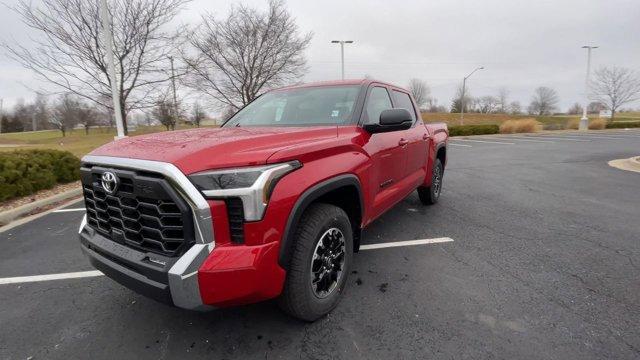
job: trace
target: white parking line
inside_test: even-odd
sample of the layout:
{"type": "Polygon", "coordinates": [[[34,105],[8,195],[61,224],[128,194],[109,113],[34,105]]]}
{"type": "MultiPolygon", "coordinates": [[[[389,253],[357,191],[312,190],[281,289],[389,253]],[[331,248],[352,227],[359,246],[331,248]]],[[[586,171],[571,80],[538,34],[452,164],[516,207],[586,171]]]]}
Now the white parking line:
{"type": "Polygon", "coordinates": [[[70,279],[92,277],[103,276],[104,274],[102,272],[93,270],[95,271],[74,272],[70,273],[61,273],[55,274],[41,275],[18,277],[0,278],[0,285],[7,284],[25,283],[34,282],[38,282],[56,280],[70,279]]]}
{"type": "MultiPolygon", "coordinates": [[[[99,271],[96,270],[90,271],[41,275],[17,277],[0,278],[0,285],[13,284],[59,280],[82,278],[103,276],[104,274],[99,271]]],[[[424,239],[383,243],[362,245],[360,246],[360,250],[364,251],[369,250],[388,248],[432,244],[438,243],[453,242],[453,238],[445,237],[440,238],[424,239]]]]}
{"type": "Polygon", "coordinates": [[[359,250],[370,250],[386,248],[420,245],[439,243],[451,242],[455,241],[451,238],[447,237],[442,237],[440,238],[424,239],[404,241],[392,242],[373,244],[361,245],[359,250]]]}
{"type": "Polygon", "coordinates": [[[510,136],[506,136],[503,138],[511,140],[512,139],[518,141],[539,142],[537,143],[552,143],[555,141],[541,140],[527,139],[522,137],[510,136]]]}
{"type": "Polygon", "coordinates": [[[563,136],[574,138],[594,139],[607,139],[611,140],[620,139],[624,139],[624,137],[604,136],[594,136],[589,134],[581,135],[568,134],[563,136]]]}
{"type": "Polygon", "coordinates": [[[581,139],[577,139],[565,137],[554,137],[543,135],[539,135],[535,136],[534,135],[530,136],[526,136],[528,137],[544,139],[558,140],[565,141],[585,142],[591,142],[592,140],[581,139]]]}
{"type": "Polygon", "coordinates": [[[496,144],[511,145],[515,145],[515,143],[506,142],[488,141],[477,140],[463,139],[451,139],[451,141],[465,141],[470,142],[487,143],[496,144]]]}
{"type": "Polygon", "coordinates": [[[468,147],[472,147],[471,145],[461,144],[457,144],[449,142],[449,145],[453,146],[468,147]]]}
{"type": "Polygon", "coordinates": [[[60,213],[69,212],[84,211],[87,209],[83,208],[67,208],[69,209],[64,209],[54,210],[53,213],[60,213]]]}

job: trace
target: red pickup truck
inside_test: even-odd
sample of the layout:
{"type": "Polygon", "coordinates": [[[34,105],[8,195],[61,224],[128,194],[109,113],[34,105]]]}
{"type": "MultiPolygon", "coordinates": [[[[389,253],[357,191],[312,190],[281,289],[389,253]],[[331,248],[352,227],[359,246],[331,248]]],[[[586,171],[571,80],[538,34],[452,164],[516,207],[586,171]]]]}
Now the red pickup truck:
{"type": "Polygon", "coordinates": [[[423,124],[410,93],[399,87],[371,80],[357,80],[298,85],[268,92],[239,111],[220,128],[203,128],[130,137],[104,145],[82,159],[81,177],[87,211],[79,230],[81,246],[95,268],[122,284],[144,295],[185,309],[203,309],[249,303],[276,298],[287,313],[311,322],[336,307],[352,265],[352,255],[359,250],[362,229],[416,189],[424,205],[438,202],[447,158],[448,129],[444,124],[423,124]]]}

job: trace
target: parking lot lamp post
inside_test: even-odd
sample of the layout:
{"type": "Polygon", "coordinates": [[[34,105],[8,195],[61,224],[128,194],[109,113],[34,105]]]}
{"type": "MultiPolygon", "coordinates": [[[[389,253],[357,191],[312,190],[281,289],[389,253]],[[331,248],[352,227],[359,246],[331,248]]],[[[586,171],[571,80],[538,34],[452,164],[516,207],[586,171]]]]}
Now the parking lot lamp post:
{"type": "Polygon", "coordinates": [[[101,7],[100,12],[103,29],[104,44],[107,57],[107,68],[109,76],[116,123],[117,135],[115,139],[125,138],[120,99],[117,88],[115,67],[113,49],[113,38],[111,30],[111,19],[108,11],[107,0],[101,0],[101,7]]]}
{"type": "Polygon", "coordinates": [[[585,101],[583,110],[583,114],[579,124],[579,130],[584,131],[588,130],[589,120],[587,114],[588,107],[589,101],[589,78],[590,74],[591,54],[592,49],[598,48],[598,46],[583,46],[583,48],[587,49],[587,67],[585,79],[585,101]]]}
{"type": "Polygon", "coordinates": [[[478,70],[481,70],[485,68],[483,67],[479,67],[475,69],[470,73],[470,74],[463,78],[463,82],[462,93],[460,101],[461,108],[460,115],[460,125],[464,125],[464,108],[465,104],[464,102],[465,98],[466,84],[466,80],[474,73],[478,70]]]}
{"type": "Polygon", "coordinates": [[[341,77],[343,81],[345,78],[344,56],[344,44],[350,44],[354,42],[351,40],[334,40],[330,42],[333,43],[340,44],[341,48],[341,77]]]}

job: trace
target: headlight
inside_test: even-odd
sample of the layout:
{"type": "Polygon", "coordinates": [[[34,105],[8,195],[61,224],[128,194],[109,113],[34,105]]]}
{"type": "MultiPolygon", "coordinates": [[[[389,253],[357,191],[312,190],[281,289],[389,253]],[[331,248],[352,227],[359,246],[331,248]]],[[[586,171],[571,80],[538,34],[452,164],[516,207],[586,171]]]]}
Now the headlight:
{"type": "Polygon", "coordinates": [[[296,170],[302,166],[299,161],[283,163],[263,166],[207,171],[190,175],[189,178],[194,185],[208,198],[220,198],[239,197],[243,202],[244,216],[246,221],[256,221],[261,219],[276,183],[285,175],[292,171],[296,170]]]}

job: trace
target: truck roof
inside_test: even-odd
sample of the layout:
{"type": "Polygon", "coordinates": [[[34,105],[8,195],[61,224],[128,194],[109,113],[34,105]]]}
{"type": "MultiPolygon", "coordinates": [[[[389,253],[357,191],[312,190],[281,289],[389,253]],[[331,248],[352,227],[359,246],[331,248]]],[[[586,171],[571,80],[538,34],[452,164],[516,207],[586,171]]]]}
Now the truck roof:
{"type": "Polygon", "coordinates": [[[309,87],[335,86],[338,85],[356,85],[367,86],[372,83],[377,83],[390,86],[396,88],[401,89],[408,92],[409,91],[402,87],[386,82],[373,79],[368,79],[353,79],[337,80],[327,81],[313,82],[293,85],[280,88],[274,89],[275,91],[309,87]]]}

